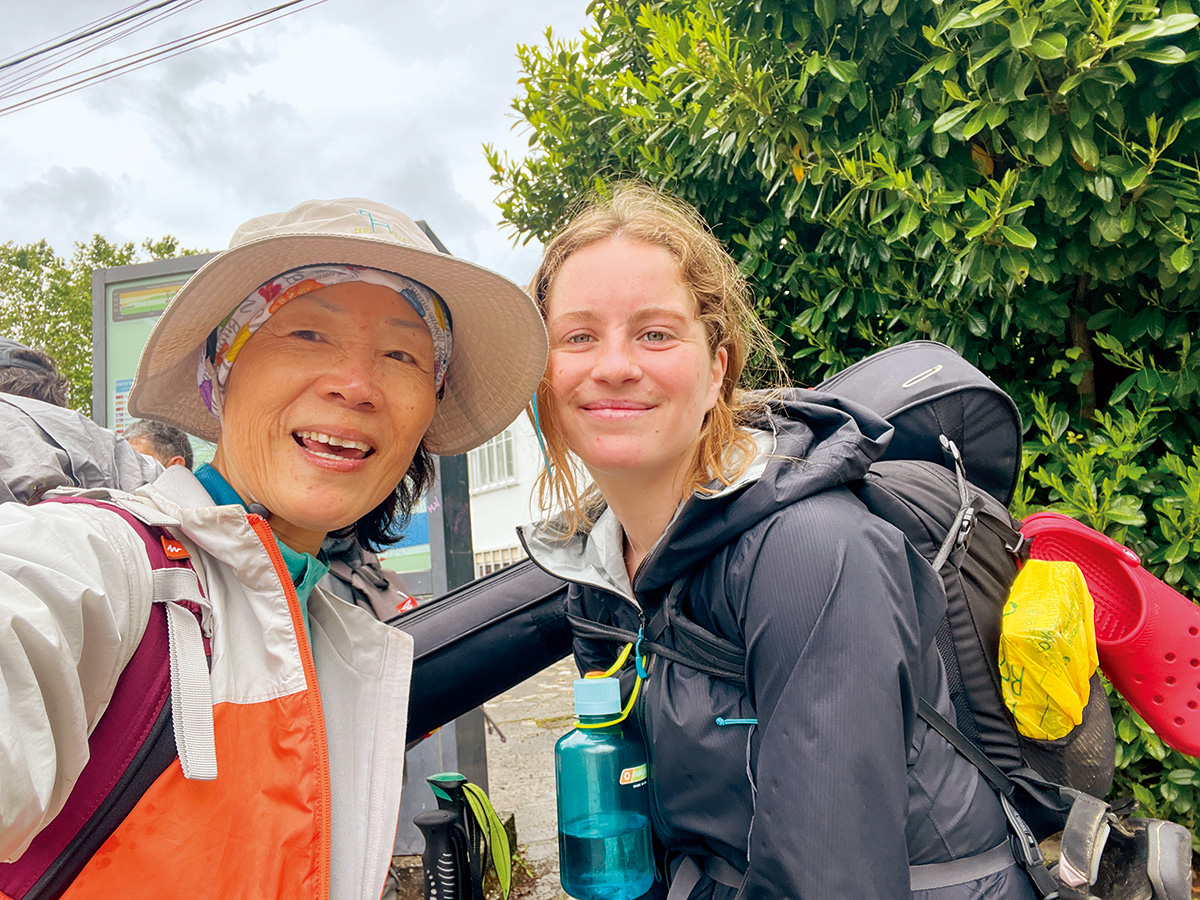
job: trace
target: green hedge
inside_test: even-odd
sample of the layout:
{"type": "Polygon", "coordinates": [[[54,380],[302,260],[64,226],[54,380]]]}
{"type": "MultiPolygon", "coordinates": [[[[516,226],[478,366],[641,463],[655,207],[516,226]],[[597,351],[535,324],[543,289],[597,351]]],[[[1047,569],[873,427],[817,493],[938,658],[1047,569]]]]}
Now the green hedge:
{"type": "MultiPolygon", "coordinates": [[[[592,25],[579,37],[518,48],[525,72],[514,107],[529,132],[530,154],[517,160],[488,150],[504,218],[519,238],[545,239],[580,195],[609,179],[637,175],[693,202],[737,255],[798,382],[811,384],[882,346],[915,338],[937,339],[956,348],[1014,396],[1027,424],[1027,465],[1015,513],[1052,508],[1075,516],[1134,548],[1152,571],[1194,598],[1200,585],[1200,483],[1196,408],[1200,381],[1192,338],[1200,321],[1200,264],[1195,223],[1200,207],[1200,37],[1194,0],[1137,3],[1129,0],[814,0],[657,0],[641,4],[592,0],[592,25]]],[[[1152,813],[1196,827],[1197,763],[1167,748],[1119,698],[1113,698],[1119,736],[1117,792],[1133,792],[1152,813]]]]}

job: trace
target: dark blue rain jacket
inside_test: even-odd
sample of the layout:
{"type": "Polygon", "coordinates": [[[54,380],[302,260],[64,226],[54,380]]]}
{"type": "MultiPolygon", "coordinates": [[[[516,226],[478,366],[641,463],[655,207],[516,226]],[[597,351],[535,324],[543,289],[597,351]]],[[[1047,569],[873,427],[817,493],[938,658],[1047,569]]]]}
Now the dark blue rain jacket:
{"type": "MultiPolygon", "coordinates": [[[[814,391],[783,394],[760,424],[761,457],[741,481],[717,494],[690,496],[629,583],[622,561],[620,527],[607,511],[588,533],[557,543],[543,530],[522,528],[522,538],[536,563],[570,583],[569,613],[633,631],[655,621],[672,584],[686,578],[680,609],[691,621],[745,649],[745,686],[710,677],[688,666],[653,656],[635,713],[650,756],[653,825],[671,871],[683,856],[719,857],[745,875],[745,900],[901,900],[1033,900],[1028,879],[1015,864],[969,883],[912,893],[909,867],[980,855],[1006,842],[1006,825],[998,799],[976,770],[917,716],[917,700],[923,697],[953,719],[934,636],[946,605],[940,579],[894,527],[869,513],[844,485],[863,475],[892,435],[886,422],[860,407],[814,391]]],[[[617,643],[576,637],[574,649],[580,672],[608,668],[621,648],[617,643]]],[[[692,898],[731,899],[738,890],[702,876],[692,898]]],[[[657,638],[669,647],[677,640],[674,626],[657,638]]]]}

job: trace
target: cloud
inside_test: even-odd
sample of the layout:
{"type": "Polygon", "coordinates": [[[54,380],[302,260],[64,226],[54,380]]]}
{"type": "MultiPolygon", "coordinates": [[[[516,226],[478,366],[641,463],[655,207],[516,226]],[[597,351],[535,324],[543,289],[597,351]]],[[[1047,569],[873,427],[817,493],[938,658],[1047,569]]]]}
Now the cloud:
{"type": "MultiPolygon", "coordinates": [[[[537,248],[512,248],[510,236],[497,228],[496,192],[480,145],[486,142],[520,156],[526,152],[524,135],[511,130],[510,98],[518,92],[516,44],[539,42],[547,24],[570,34],[584,24],[586,0],[514,0],[498,7],[489,0],[461,0],[453,6],[340,0],[301,10],[296,14],[0,120],[0,241],[46,238],[57,248],[100,232],[112,241],[140,241],[171,233],[189,248],[220,249],[240,221],[315,197],[368,196],[427,220],[451,251],[522,279],[533,269],[537,248]]],[[[251,0],[207,0],[84,59],[89,65],[233,19],[269,5],[251,0]]],[[[89,0],[55,0],[54,25],[41,5],[19,4],[0,36],[0,58],[20,52],[71,24],[72,32],[97,14],[89,0]]]]}
{"type": "MultiPolygon", "coordinates": [[[[93,169],[53,166],[37,177],[16,185],[0,188],[0,219],[9,221],[16,217],[22,218],[22,230],[26,235],[59,232],[64,222],[69,222],[79,241],[86,241],[93,233],[112,234],[121,218],[127,212],[129,203],[125,187],[121,181],[93,169]]],[[[71,248],[54,247],[60,255],[66,255],[71,248]]]]}

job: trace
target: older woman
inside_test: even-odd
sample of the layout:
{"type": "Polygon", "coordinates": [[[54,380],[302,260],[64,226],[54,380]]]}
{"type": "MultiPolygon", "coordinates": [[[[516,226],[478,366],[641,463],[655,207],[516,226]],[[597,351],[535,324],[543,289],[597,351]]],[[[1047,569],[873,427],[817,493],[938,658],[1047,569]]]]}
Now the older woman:
{"type": "Polygon", "coordinates": [[[408,217],[377,203],[354,199],[308,202],[282,214],[253,218],[236,232],[229,248],[195,273],[166,311],[144,349],[129,404],[134,415],[157,418],[216,442],[214,461],[193,474],[175,466],[134,495],[113,493],[0,509],[0,859],[0,892],[9,896],[131,897],[378,898],[387,869],[398,812],[412,648],[407,636],[314,586],[328,568],[319,549],[327,534],[353,534],[370,547],[388,542],[429,479],[431,453],[460,454],[501,430],[526,403],[545,366],[545,335],[537,312],[522,290],[496,274],[439,253],[408,217]],[[157,700],[162,714],[144,715],[157,700]]]}
{"type": "Polygon", "coordinates": [[[683,616],[726,641],[734,657],[744,652],[745,684],[734,684],[667,657],[627,664],[622,676],[641,685],[630,715],[647,742],[652,820],[672,900],[767,900],[1030,899],[1032,888],[1007,849],[1005,820],[999,802],[975,769],[916,717],[916,697],[929,697],[951,715],[940,658],[923,636],[916,597],[942,589],[935,573],[892,526],[868,514],[844,485],[861,476],[882,451],[891,428],[882,419],[823,395],[783,390],[768,399],[738,390],[750,349],[771,354],[742,276],[694,210],[646,188],[627,185],[574,218],[548,245],[532,286],[550,335],[550,361],[535,404],[548,451],[543,498],[563,513],[521,534],[536,563],[571,583],[567,609],[575,618],[575,657],[582,672],[615,668],[620,647],[603,636],[635,633],[688,654],[678,623],[683,616]],[[928,890],[911,890],[910,865],[919,865],[928,890]]]}

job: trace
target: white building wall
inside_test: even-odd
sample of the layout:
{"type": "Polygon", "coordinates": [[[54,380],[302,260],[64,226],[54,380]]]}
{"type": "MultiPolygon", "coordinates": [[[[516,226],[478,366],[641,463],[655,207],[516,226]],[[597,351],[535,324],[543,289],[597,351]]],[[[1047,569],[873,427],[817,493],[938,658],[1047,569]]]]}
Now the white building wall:
{"type": "Polygon", "coordinates": [[[507,455],[497,448],[481,448],[469,454],[471,518],[476,577],[525,557],[514,529],[539,517],[532,499],[534,481],[544,465],[533,427],[523,412],[506,430],[511,436],[511,473],[504,461],[507,455]],[[512,483],[496,486],[480,483],[485,477],[511,474],[512,483]]]}

